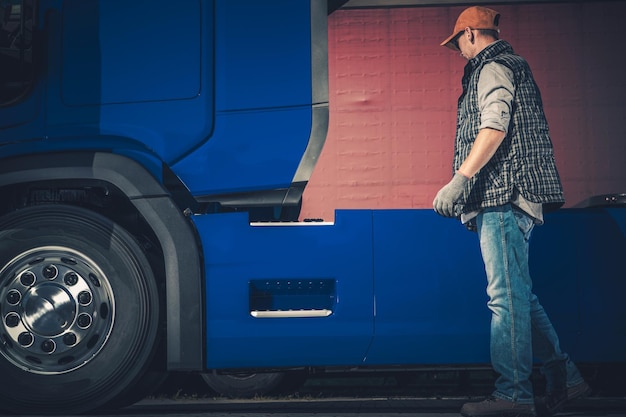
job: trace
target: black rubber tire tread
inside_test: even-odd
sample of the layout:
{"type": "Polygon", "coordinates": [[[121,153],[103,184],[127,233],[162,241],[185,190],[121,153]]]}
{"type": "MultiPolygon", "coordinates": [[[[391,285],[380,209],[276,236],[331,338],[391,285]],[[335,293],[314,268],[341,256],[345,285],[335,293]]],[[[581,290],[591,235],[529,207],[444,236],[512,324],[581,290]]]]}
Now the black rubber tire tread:
{"type": "Polygon", "coordinates": [[[234,399],[238,399],[252,398],[272,393],[279,387],[285,378],[285,373],[281,372],[265,373],[220,374],[216,372],[202,373],[202,377],[209,387],[221,395],[234,399]]]}
{"type": "MultiPolygon", "coordinates": [[[[127,231],[103,216],[82,208],[64,205],[40,205],[12,212],[0,219],[0,270],[13,259],[33,248],[55,246],[75,249],[89,257],[104,273],[114,297],[115,318],[108,339],[96,355],[82,366],[69,372],[48,374],[28,372],[12,363],[0,352],[0,410],[15,414],[75,414],[94,410],[116,398],[124,396],[149,368],[155,349],[159,324],[159,297],[154,275],[146,257],[135,240],[127,231]]],[[[0,276],[0,282],[10,278],[0,276]]]]}
{"type": "Polygon", "coordinates": [[[262,373],[222,374],[215,372],[201,374],[204,381],[212,390],[223,396],[235,399],[247,399],[265,395],[275,396],[284,395],[291,395],[299,390],[306,380],[307,376],[305,371],[293,371],[262,373]]]}

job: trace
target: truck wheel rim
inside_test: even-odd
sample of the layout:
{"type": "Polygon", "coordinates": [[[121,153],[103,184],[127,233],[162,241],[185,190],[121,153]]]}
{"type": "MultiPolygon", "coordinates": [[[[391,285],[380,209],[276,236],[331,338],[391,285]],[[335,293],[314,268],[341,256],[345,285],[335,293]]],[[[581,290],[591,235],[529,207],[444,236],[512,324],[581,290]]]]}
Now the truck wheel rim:
{"type": "Polygon", "coordinates": [[[1,325],[0,354],[17,366],[30,372],[46,374],[56,374],[68,372],[83,366],[93,359],[106,343],[114,323],[114,298],[106,277],[97,264],[84,254],[66,247],[46,246],[23,252],[7,264],[0,272],[0,306],[2,321],[1,325]]]}

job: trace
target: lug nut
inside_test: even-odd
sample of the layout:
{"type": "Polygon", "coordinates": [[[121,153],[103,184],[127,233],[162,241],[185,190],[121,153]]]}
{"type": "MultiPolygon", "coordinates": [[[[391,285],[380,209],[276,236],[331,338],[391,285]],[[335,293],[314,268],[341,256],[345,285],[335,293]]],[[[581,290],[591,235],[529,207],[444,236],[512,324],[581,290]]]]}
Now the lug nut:
{"type": "Polygon", "coordinates": [[[15,290],[12,290],[7,293],[6,299],[8,304],[13,305],[17,305],[20,301],[21,299],[21,295],[19,291],[15,290]]]}
{"type": "Polygon", "coordinates": [[[20,280],[21,284],[27,287],[28,287],[34,284],[36,280],[36,276],[31,272],[30,271],[26,271],[21,275],[20,280]]]}
{"type": "Polygon", "coordinates": [[[92,319],[90,315],[89,315],[85,313],[79,315],[77,319],[77,323],[80,328],[84,329],[88,328],[91,324],[92,323],[92,319]]]}
{"type": "Polygon", "coordinates": [[[50,339],[43,341],[41,345],[41,349],[44,353],[48,353],[48,354],[52,353],[56,349],[56,345],[54,341],[50,339]]]}
{"type": "Polygon", "coordinates": [[[77,343],[77,338],[75,334],[73,333],[68,333],[63,336],[63,342],[68,346],[72,346],[77,343]]]}
{"type": "Polygon", "coordinates": [[[19,325],[20,321],[20,317],[17,313],[13,312],[10,312],[5,318],[5,323],[7,327],[12,328],[16,327],[19,325]]]}
{"type": "Polygon", "coordinates": [[[67,272],[69,273],[65,274],[64,279],[65,284],[69,286],[73,286],[77,284],[79,279],[77,274],[74,272],[67,272]]]}
{"type": "Polygon", "coordinates": [[[92,300],[92,295],[87,291],[83,291],[79,293],[78,297],[78,301],[81,305],[85,306],[90,304],[92,300]]]}
{"type": "Polygon", "coordinates": [[[18,337],[18,343],[23,347],[28,347],[32,345],[34,341],[34,338],[32,334],[27,332],[22,332],[18,337]]]}
{"type": "Polygon", "coordinates": [[[51,264],[43,268],[43,274],[46,279],[51,280],[55,279],[56,278],[58,274],[58,270],[55,265],[51,264]]]}

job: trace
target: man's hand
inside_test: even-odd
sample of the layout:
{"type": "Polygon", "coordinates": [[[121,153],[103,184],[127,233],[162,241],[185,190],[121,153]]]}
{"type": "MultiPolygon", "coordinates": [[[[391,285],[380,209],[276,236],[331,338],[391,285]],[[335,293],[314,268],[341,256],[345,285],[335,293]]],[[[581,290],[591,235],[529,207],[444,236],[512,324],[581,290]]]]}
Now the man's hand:
{"type": "Polygon", "coordinates": [[[433,209],[439,214],[446,217],[456,217],[455,208],[456,203],[458,203],[462,196],[469,179],[457,171],[451,181],[438,192],[433,202],[433,209]]]}

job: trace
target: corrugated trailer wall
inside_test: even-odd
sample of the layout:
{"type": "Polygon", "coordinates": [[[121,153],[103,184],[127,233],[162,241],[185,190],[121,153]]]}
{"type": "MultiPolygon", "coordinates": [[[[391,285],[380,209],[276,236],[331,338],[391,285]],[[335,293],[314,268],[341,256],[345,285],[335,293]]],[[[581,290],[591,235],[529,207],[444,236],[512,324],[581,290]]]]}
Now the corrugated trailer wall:
{"type": "MultiPolygon", "coordinates": [[[[455,126],[456,106],[465,59],[438,44],[450,34],[456,18],[464,7],[432,7],[340,10],[329,16],[330,124],[326,145],[305,193],[301,218],[321,218],[332,221],[336,208],[429,208],[438,189],[450,179],[455,126]]],[[[529,61],[542,93],[568,206],[572,206],[593,195],[626,192],[626,70],[624,63],[626,1],[583,1],[583,2],[493,5],[501,14],[501,37],[509,41],[515,50],[529,61]]]]}

